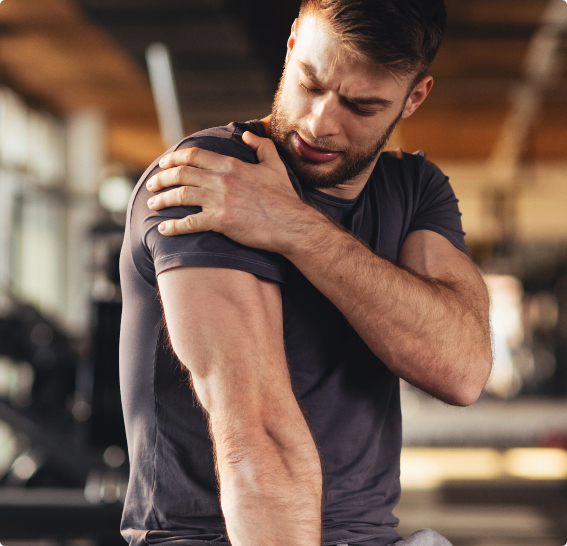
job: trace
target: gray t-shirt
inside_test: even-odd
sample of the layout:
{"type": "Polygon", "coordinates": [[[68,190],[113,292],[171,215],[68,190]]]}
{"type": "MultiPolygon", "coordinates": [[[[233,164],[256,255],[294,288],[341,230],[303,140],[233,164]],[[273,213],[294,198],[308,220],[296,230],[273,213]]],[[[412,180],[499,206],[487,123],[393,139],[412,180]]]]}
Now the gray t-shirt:
{"type": "MultiPolygon", "coordinates": [[[[366,546],[384,546],[398,539],[392,512],[400,496],[399,471],[401,428],[399,379],[372,353],[340,311],[281,255],[246,247],[214,231],[166,238],[156,228],[165,218],[180,218],[199,211],[201,207],[177,207],[155,212],[145,205],[150,193],[144,182],[160,169],[155,161],[142,176],[131,198],[121,258],[123,305],[120,348],[120,380],[131,470],[122,523],[122,535],[135,546],[174,540],[177,546],[228,544],[217,490],[212,445],[203,411],[198,406],[185,371],[169,347],[156,278],[161,271],[184,266],[213,266],[243,270],[281,284],[284,338],[292,384],[321,455],[325,478],[324,514],[325,544],[362,543],[366,546]]],[[[402,243],[409,232],[425,229],[440,233],[466,254],[457,201],[447,179],[437,167],[420,156],[405,154],[401,160],[383,153],[366,185],[356,199],[341,199],[301,185],[288,167],[288,175],[301,198],[334,218],[368,245],[376,253],[396,264],[402,243]]],[[[176,148],[197,146],[256,164],[256,154],[240,140],[246,129],[266,137],[262,124],[256,120],[203,131],[183,140],[176,148]]]]}

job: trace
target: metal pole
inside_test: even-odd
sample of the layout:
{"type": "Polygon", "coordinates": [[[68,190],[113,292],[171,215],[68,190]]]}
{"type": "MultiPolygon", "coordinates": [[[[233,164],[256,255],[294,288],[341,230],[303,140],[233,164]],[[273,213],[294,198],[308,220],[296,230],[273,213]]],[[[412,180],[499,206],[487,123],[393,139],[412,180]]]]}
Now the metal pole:
{"type": "Polygon", "coordinates": [[[162,140],[166,148],[169,148],[178,142],[185,136],[181,114],[168,49],[164,44],[156,42],[149,45],[146,51],[146,60],[159,123],[162,140]]]}

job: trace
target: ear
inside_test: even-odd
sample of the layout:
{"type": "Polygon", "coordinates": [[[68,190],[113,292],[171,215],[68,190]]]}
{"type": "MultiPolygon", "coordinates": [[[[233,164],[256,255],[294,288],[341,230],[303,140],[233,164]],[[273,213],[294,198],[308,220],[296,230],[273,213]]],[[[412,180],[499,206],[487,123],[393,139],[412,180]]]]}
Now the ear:
{"type": "Polygon", "coordinates": [[[293,23],[291,28],[291,32],[287,42],[287,51],[285,61],[286,65],[288,61],[291,54],[291,52],[295,44],[297,37],[298,19],[295,19],[293,23]]]}
{"type": "Polygon", "coordinates": [[[428,75],[418,82],[406,101],[406,104],[402,113],[402,119],[405,119],[412,115],[415,110],[421,105],[431,90],[433,86],[434,81],[432,76],[428,75]]]}

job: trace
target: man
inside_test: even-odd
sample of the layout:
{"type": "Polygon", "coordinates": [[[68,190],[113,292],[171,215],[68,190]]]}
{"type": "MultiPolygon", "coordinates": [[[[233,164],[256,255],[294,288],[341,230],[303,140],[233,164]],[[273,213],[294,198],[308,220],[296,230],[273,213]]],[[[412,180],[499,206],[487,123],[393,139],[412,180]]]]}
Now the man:
{"type": "MultiPolygon", "coordinates": [[[[385,546],[399,540],[392,510],[398,501],[401,428],[399,377],[447,403],[466,405],[477,399],[491,371],[487,292],[479,274],[466,253],[456,200],[447,180],[436,167],[419,155],[379,154],[398,120],[410,116],[426,97],[434,81],[426,73],[439,45],[445,22],[443,1],[395,0],[305,0],[288,42],[286,65],[270,118],[204,131],[185,140],[142,175],[131,202],[121,261],[124,304],[121,343],[121,381],[131,472],[121,531],[132,545],[174,542],[184,546],[209,544],[314,546],[319,544],[385,546]],[[176,189],[151,193],[177,184],[176,189]]],[[[440,535],[426,530],[406,539],[405,544],[448,544],[440,535]]]]}

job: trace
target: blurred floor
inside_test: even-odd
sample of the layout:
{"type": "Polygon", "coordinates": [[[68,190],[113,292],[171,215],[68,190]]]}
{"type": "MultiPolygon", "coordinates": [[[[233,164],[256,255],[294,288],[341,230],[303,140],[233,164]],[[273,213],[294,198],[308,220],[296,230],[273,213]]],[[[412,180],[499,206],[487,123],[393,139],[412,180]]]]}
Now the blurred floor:
{"type": "MultiPolygon", "coordinates": [[[[444,535],[456,546],[563,546],[567,541],[567,481],[506,479],[486,481],[447,482],[439,488],[430,490],[405,490],[395,513],[400,520],[399,533],[406,537],[421,528],[432,528],[444,535]]],[[[119,533],[120,505],[89,506],[79,490],[56,493],[56,491],[36,491],[31,500],[22,492],[19,499],[14,498],[14,492],[0,495],[0,536],[3,546],[118,546],[123,543],[119,533]]]]}
{"type": "Polygon", "coordinates": [[[399,532],[404,537],[421,528],[432,528],[444,535],[456,546],[564,546],[567,542],[567,453],[564,448],[567,435],[567,403],[564,399],[524,398],[508,401],[502,401],[486,398],[467,408],[452,407],[412,391],[406,391],[402,397],[404,421],[404,451],[402,457],[402,499],[394,513],[400,519],[399,532]],[[552,446],[557,449],[546,449],[541,446],[552,446]]]}
{"type": "Polygon", "coordinates": [[[564,482],[511,482],[473,483],[451,483],[436,491],[405,491],[395,513],[400,519],[399,531],[402,536],[407,536],[420,528],[429,527],[443,534],[456,546],[563,546],[567,541],[567,488],[564,482]]]}

